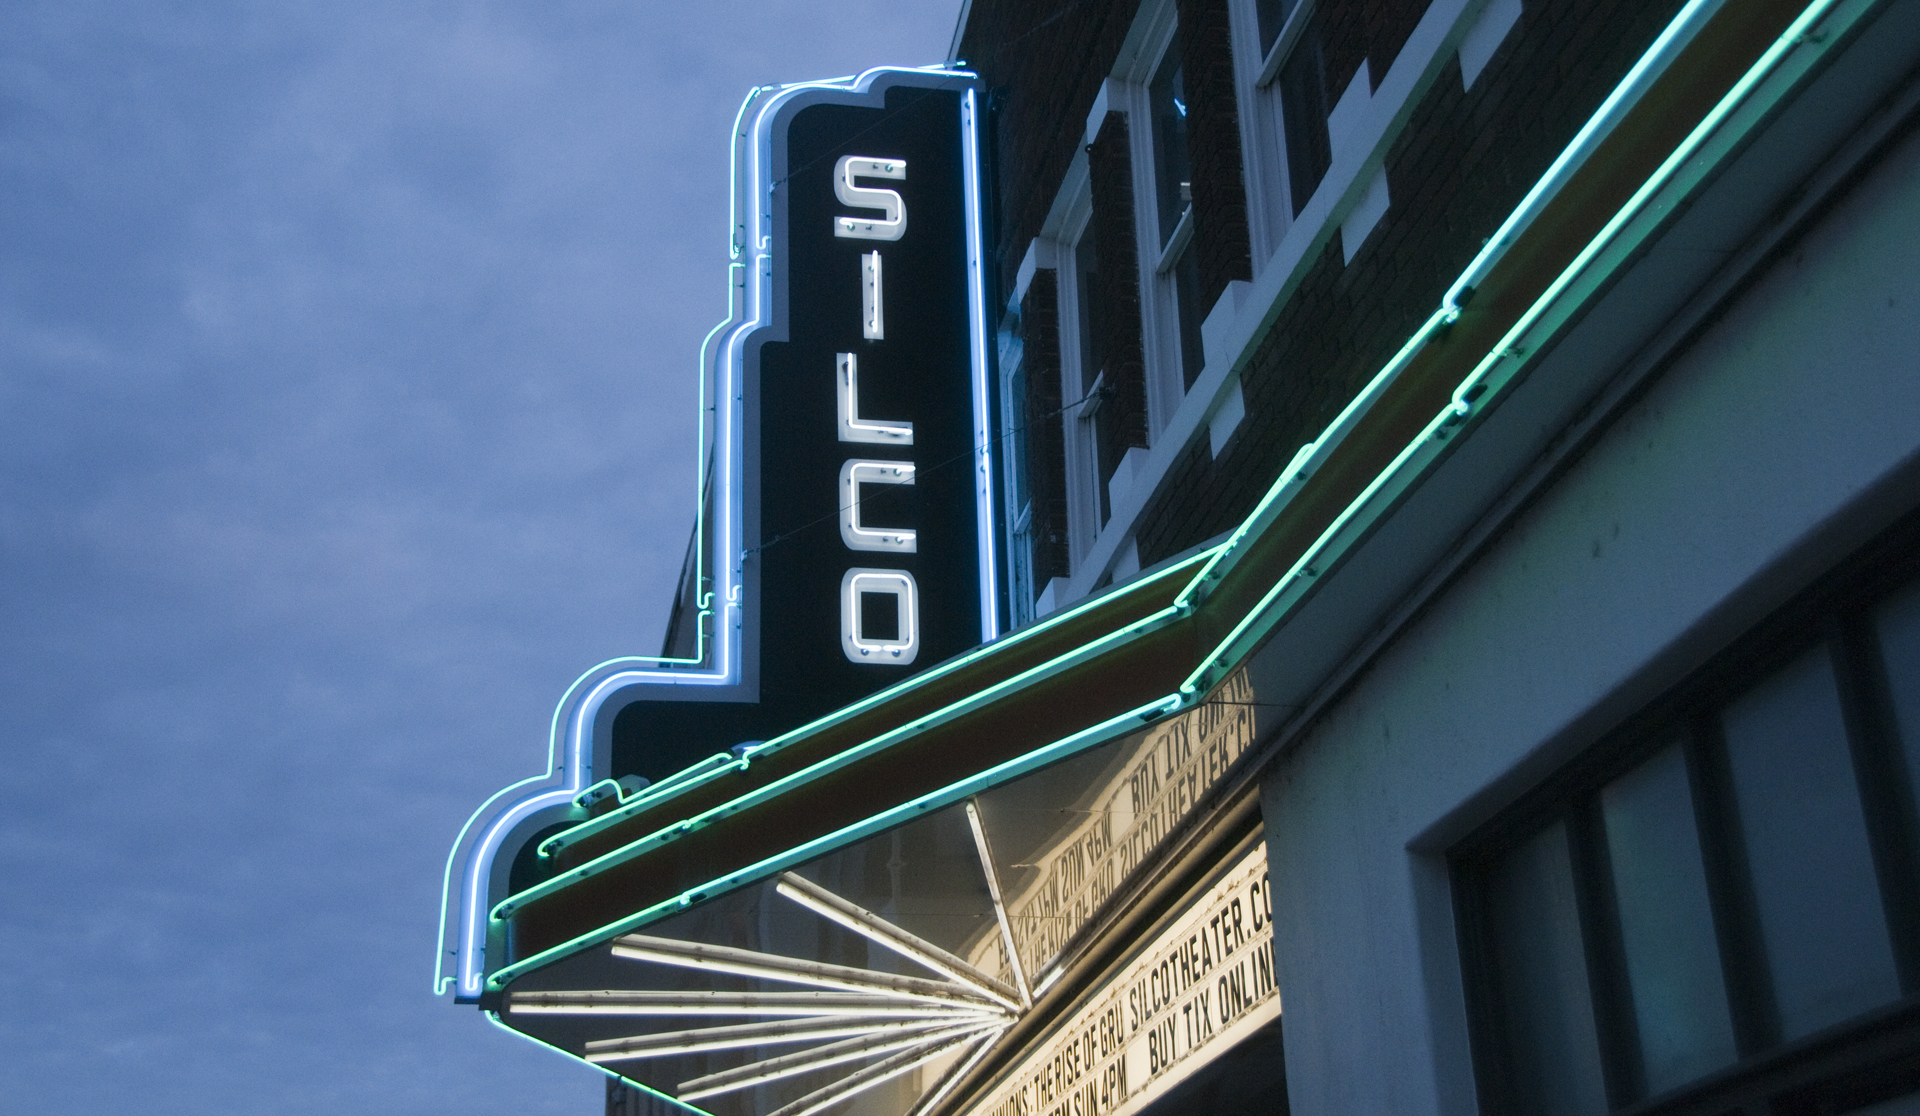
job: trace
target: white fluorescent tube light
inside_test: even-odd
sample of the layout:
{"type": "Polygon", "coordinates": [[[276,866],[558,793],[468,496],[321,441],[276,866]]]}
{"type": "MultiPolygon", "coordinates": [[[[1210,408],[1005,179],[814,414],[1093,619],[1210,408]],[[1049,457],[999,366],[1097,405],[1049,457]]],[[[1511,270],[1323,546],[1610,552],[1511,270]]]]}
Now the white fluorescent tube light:
{"type": "Polygon", "coordinates": [[[976,851],[981,864],[1003,941],[1023,1008],[1032,1007],[1033,995],[1023,967],[999,885],[991,848],[978,808],[976,796],[967,800],[965,809],[976,844],[976,851]]]}
{"type": "Polygon", "coordinates": [[[920,1031],[856,1037],[813,1049],[747,1064],[737,1068],[682,1082],[676,1091],[677,1099],[689,1102],[756,1086],[777,1080],[883,1054],[989,1030],[1003,1030],[1003,1024],[975,1024],[956,1027],[943,1025],[920,1031]]]}
{"type": "Polygon", "coordinates": [[[927,1028],[928,1020],[869,1019],[856,1017],[836,1017],[825,1020],[812,1019],[703,1028],[586,1042],[585,1060],[596,1063],[721,1050],[752,1046],[811,1041],[906,1028],[927,1028]]]}
{"type": "Polygon", "coordinates": [[[949,1052],[953,1047],[968,1040],[964,1035],[925,1049],[916,1049],[904,1051],[805,1096],[773,1112],[768,1116],[808,1116],[910,1071],[949,1052]]]}
{"type": "Polygon", "coordinates": [[[629,934],[616,940],[611,951],[615,957],[844,991],[892,996],[907,999],[985,1008],[993,1005],[966,986],[818,962],[805,961],[747,950],[629,934]]]}
{"type": "Polygon", "coordinates": [[[946,1004],[906,1001],[891,996],[814,992],[786,993],[669,992],[609,990],[605,991],[544,991],[511,993],[508,1001],[514,1014],[603,1014],[661,1016],[698,1015],[803,1016],[859,1015],[908,1018],[946,1017],[953,1014],[956,1008],[946,1004]]]}
{"type": "Polygon", "coordinates": [[[804,878],[789,872],[781,874],[776,889],[783,896],[846,928],[995,1001],[1014,1014],[1021,1010],[1017,993],[960,958],[849,902],[804,878]]]}

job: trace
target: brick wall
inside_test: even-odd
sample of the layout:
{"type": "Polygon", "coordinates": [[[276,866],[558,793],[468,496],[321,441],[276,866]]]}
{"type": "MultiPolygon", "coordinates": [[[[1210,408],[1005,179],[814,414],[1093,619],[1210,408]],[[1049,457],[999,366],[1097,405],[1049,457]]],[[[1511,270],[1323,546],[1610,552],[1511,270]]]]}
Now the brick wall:
{"type": "Polygon", "coordinates": [[[981,76],[989,91],[995,208],[993,228],[999,290],[1009,292],[1027,245],[1037,234],[1075,153],[1083,143],[1083,130],[1102,82],[1111,72],[1140,0],[975,0],[960,44],[959,55],[981,76]]]}
{"type": "MultiPolygon", "coordinates": [[[[1385,160],[1392,207],[1352,263],[1343,267],[1338,235],[1329,241],[1242,372],[1247,418],[1216,460],[1202,438],[1178,459],[1142,517],[1137,536],[1142,564],[1158,561],[1228,529],[1244,517],[1301,445],[1315,438],[1440,301],[1446,288],[1677,10],[1680,0],[1625,0],[1598,6],[1586,0],[1529,0],[1518,23],[1472,90],[1463,90],[1456,62],[1431,87],[1385,160]]],[[[1338,7],[1349,77],[1363,55],[1376,78],[1386,72],[1372,58],[1397,54],[1413,21],[1403,1],[1338,7]]]]}
{"type": "MultiPolygon", "coordinates": [[[[1328,105],[1335,103],[1351,81],[1363,59],[1367,60],[1371,82],[1369,92],[1376,88],[1428,7],[1428,0],[1371,0],[1363,3],[1322,4],[1328,105]]],[[[1605,11],[1607,4],[1596,4],[1595,9],[1605,11]]]]}

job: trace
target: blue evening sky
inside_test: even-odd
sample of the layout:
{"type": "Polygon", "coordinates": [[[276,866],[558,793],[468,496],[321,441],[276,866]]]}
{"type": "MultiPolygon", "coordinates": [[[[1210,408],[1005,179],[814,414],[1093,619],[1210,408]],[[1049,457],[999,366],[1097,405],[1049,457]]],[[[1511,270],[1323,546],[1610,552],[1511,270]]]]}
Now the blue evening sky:
{"type": "Polygon", "coordinates": [[[698,5],[641,0],[9,1],[0,14],[0,921],[0,1110],[25,1113],[592,1113],[601,1104],[599,1076],[428,994],[442,861],[460,823],[489,792],[542,767],[550,709],[576,674],[605,657],[656,650],[693,510],[695,357],[700,338],[724,310],[728,125],[747,86],[944,58],[958,0],[786,0],[698,5]]]}

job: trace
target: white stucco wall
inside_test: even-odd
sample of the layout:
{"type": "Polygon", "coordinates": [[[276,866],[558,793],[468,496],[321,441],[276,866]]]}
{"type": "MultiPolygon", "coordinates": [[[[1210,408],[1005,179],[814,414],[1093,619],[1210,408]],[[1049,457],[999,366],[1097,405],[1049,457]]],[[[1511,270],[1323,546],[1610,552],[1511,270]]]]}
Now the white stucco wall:
{"type": "Polygon", "coordinates": [[[1295,1114],[1455,1113],[1474,1110],[1441,848],[1680,675],[1855,542],[1862,522],[1907,502],[1920,453],[1920,142],[1910,141],[1883,161],[1734,303],[1568,473],[1407,629],[1266,777],[1262,799],[1273,875],[1278,974],[1285,1008],[1289,1092],[1295,1114]]]}

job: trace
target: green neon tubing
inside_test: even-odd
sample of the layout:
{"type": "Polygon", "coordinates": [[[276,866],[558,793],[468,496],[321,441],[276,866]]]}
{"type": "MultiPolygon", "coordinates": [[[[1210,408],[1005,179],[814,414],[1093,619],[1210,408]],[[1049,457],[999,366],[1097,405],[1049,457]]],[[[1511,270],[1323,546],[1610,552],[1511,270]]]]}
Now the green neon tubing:
{"type": "Polygon", "coordinates": [[[641,797],[542,842],[542,856],[549,847],[557,848],[646,811],[698,785],[702,785],[731,770],[740,770],[758,756],[779,750],[879,704],[891,700],[963,668],[989,654],[995,654],[1034,637],[1089,610],[1109,604],[1123,596],[1141,590],[1198,563],[1206,562],[1219,551],[1219,544],[1102,596],[1087,599],[1038,623],[1019,630],[868,697],[795,728],[745,752],[737,759],[731,755],[715,755],[643,791],[641,797]]]}
{"type": "Polygon", "coordinates": [[[1220,555],[1182,592],[1182,600],[1195,599],[1216,581],[1242,541],[1255,532],[1268,515],[1292,496],[1287,487],[1304,482],[1386,390],[1438,329],[1458,319],[1464,299],[1532,221],[1631,106],[1654,76],[1655,63],[1690,40],[1694,22],[1704,23],[1725,0],[1690,0],[1642,55],[1445,293],[1441,307],[1418,328],[1408,341],[1316,440],[1303,447],[1251,514],[1229,540],[1220,555]]]}
{"type": "Polygon", "coordinates": [[[979,792],[1141,727],[1144,723],[1190,706],[1179,694],[1172,694],[1136,707],[1062,739],[910,801],[693,888],[497,971],[489,979],[489,989],[498,990],[521,974],[575,952],[685,910],[693,904],[768,877],[838,847],[905,822],[927,812],[950,805],[979,792]]]}
{"type": "Polygon", "coordinates": [[[494,920],[504,920],[521,906],[643,854],[671,840],[826,775],[858,759],[960,715],[1005,693],[1042,678],[1184,613],[1177,606],[1169,605],[1110,633],[948,705],[906,723],[737,798],[670,825],[502,901],[490,914],[494,920]]]}
{"type": "MultiPolygon", "coordinates": [[[[1282,577],[1200,663],[1181,685],[1182,694],[1197,693],[1238,653],[1237,645],[1253,627],[1264,623],[1269,606],[1302,578],[1326,547],[1420,449],[1473,412],[1478,398],[1469,399],[1497,364],[1518,354],[1516,343],[1676,173],[1792,49],[1807,40],[1807,33],[1839,0],[1814,0],[1700,121],[1476,365],[1454,390],[1451,401],[1357,496],[1282,577]]],[[[1376,384],[1429,338],[1441,308],[1375,379],[1376,384]]],[[[1262,501],[1262,509],[1282,492],[1289,477],[1285,473],[1262,501]]],[[[1691,17],[1702,4],[1697,0],[1676,17],[1674,25],[1691,17]]],[[[1643,76],[1638,64],[1614,94],[1643,76]]],[[[1653,49],[1664,49],[1674,28],[1672,24],[1653,49]]],[[[1612,96],[1601,110],[1604,114],[1614,107],[1612,96]]],[[[1243,536],[1237,532],[1229,547],[1243,536]]],[[[1588,137],[1584,128],[1579,141],[1588,137]]]]}

